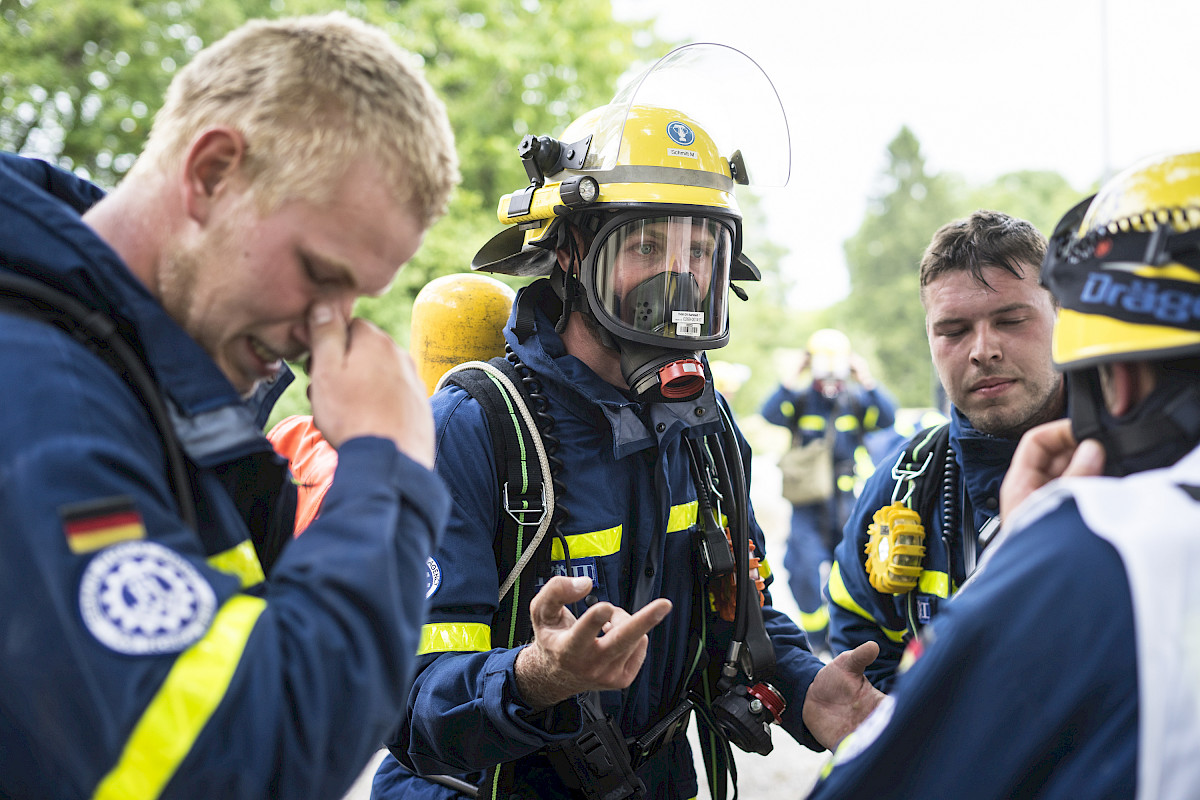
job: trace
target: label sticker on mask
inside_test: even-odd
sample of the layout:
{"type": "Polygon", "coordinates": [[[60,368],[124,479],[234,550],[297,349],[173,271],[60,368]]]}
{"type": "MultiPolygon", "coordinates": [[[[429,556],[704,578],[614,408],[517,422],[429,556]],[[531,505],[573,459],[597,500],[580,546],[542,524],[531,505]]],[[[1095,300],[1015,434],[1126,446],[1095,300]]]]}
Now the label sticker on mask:
{"type": "Polygon", "coordinates": [[[704,312],[688,311],[673,311],[671,321],[676,325],[676,336],[698,338],[702,332],[704,321],[704,312]]]}

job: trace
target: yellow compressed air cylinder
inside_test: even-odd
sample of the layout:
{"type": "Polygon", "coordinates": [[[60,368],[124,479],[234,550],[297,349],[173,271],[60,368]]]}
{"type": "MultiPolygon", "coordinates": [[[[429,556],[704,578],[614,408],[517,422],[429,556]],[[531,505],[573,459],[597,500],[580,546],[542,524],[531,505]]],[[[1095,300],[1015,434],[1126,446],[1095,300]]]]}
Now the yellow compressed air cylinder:
{"type": "Polygon", "coordinates": [[[515,297],[514,290],[497,279],[478,273],[461,273],[439,277],[426,284],[417,295],[412,310],[410,351],[429,394],[433,393],[438,381],[447,370],[461,363],[474,360],[486,360],[504,353],[503,329],[515,297]]]}

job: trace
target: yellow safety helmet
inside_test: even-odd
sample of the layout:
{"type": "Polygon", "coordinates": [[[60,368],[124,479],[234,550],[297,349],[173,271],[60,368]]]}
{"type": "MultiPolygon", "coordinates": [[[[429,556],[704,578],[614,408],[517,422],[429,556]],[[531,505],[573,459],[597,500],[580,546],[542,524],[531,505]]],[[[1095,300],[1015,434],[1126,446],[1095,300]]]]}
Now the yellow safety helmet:
{"type": "Polygon", "coordinates": [[[808,339],[806,349],[810,356],[810,368],[814,378],[845,380],[849,378],[852,349],[850,341],[846,335],[839,330],[830,328],[816,330],[808,339]]]}
{"type": "Polygon", "coordinates": [[[473,269],[515,275],[547,275],[554,269],[558,230],[563,220],[608,212],[630,211],[650,216],[692,211],[729,220],[740,255],[732,276],[734,280],[758,280],[758,270],[741,252],[741,215],[733,190],[735,180],[729,160],[720,154],[714,141],[695,120],[675,109],[642,105],[630,107],[609,105],[587,112],[564,130],[561,140],[526,137],[521,146],[522,159],[535,170],[543,169],[544,184],[539,186],[535,178],[528,187],[502,196],[496,212],[501,222],[511,226],[495,236],[480,250],[472,264],[473,269]]]}
{"type": "Polygon", "coordinates": [[[1200,353],[1200,152],[1157,157],[1135,166],[1108,181],[1097,195],[1076,206],[1061,220],[1051,239],[1040,278],[1062,304],[1054,330],[1053,359],[1059,367],[1073,370],[1110,361],[1131,360],[1162,360],[1200,353]]]}
{"type": "Polygon", "coordinates": [[[736,251],[731,279],[758,280],[758,269],[741,252],[741,215],[734,194],[734,185],[784,186],[790,175],[790,137],[781,103],[769,79],[752,59],[734,48],[713,44],[691,44],[673,50],[624,87],[609,104],[585,113],[563,131],[560,138],[525,136],[518,149],[531,184],[501,197],[496,214],[506,228],[482,247],[472,262],[472,269],[522,276],[548,275],[553,271],[561,221],[614,211],[639,211],[645,216],[690,212],[727,218],[733,227],[736,251]]]}
{"type": "Polygon", "coordinates": [[[505,228],[482,247],[472,261],[472,269],[519,276],[552,275],[557,264],[557,249],[573,246],[567,221],[589,238],[589,251],[581,256],[579,278],[595,318],[618,339],[649,345],[695,350],[719,347],[728,341],[727,295],[732,280],[759,280],[759,271],[742,252],[742,223],[734,189],[737,184],[784,185],[790,173],[790,147],[786,118],[773,87],[759,66],[741,52],[722,45],[698,44],[677,48],[627,85],[609,104],[586,113],[566,128],[559,138],[526,136],[518,149],[531,183],[500,198],[497,213],[505,228]],[[639,282],[632,277],[640,269],[647,275],[656,265],[659,280],[639,282]],[[638,267],[628,256],[636,248],[645,263],[638,267]],[[662,266],[673,256],[682,268],[662,266]]]}

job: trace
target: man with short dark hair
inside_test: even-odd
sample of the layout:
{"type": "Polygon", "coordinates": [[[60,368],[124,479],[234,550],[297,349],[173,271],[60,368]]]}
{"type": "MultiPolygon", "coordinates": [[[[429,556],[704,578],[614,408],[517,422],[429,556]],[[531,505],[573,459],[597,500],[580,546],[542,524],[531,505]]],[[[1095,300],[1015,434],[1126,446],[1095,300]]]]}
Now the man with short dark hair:
{"type": "Polygon", "coordinates": [[[1154,158],[1118,175],[1064,217],[1050,242],[1041,278],[1063,305],[1054,329],[1053,359],[1070,384],[1069,420],[1052,421],[1024,434],[1001,490],[1004,527],[968,584],[909,648],[906,671],[870,719],[839,747],[830,772],[812,798],[886,797],[901,788],[906,797],[1191,799],[1200,795],[1200,706],[1199,589],[1194,572],[1200,549],[1200,341],[1195,309],[1200,308],[1200,152],[1154,158]]]}
{"type": "Polygon", "coordinates": [[[879,689],[889,690],[905,646],[970,575],[987,540],[998,524],[999,487],[1019,436],[1034,425],[1062,416],[1066,392],[1050,360],[1050,339],[1057,306],[1051,294],[1037,283],[1046,240],[1030,223],[993,211],[978,211],[937,230],[920,264],[921,298],[926,311],[926,328],[934,364],[952,405],[949,427],[923,431],[883,459],[857,501],[838,547],[827,590],[830,599],[831,641],[835,654],[870,640],[879,643],[882,653],[866,674],[879,689]],[[888,523],[876,513],[896,503],[918,514],[924,530],[922,553],[901,552],[885,535],[888,523]],[[896,570],[895,559],[909,559],[896,570]]]}

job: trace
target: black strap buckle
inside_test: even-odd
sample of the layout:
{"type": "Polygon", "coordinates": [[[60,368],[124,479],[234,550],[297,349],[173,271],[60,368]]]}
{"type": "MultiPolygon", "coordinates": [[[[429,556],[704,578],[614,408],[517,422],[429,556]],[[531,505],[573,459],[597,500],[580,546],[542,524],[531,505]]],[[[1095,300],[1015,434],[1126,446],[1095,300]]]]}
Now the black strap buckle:
{"type": "Polygon", "coordinates": [[[639,768],[657,754],[666,744],[685,731],[690,721],[693,704],[691,700],[685,698],[652,727],[631,742],[630,748],[634,769],[639,768]]]}

